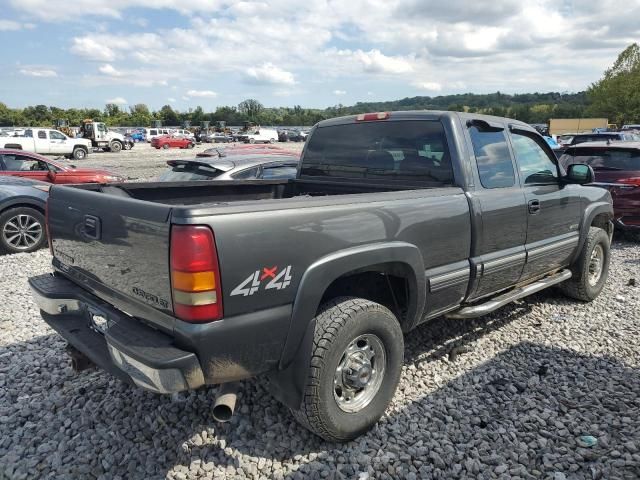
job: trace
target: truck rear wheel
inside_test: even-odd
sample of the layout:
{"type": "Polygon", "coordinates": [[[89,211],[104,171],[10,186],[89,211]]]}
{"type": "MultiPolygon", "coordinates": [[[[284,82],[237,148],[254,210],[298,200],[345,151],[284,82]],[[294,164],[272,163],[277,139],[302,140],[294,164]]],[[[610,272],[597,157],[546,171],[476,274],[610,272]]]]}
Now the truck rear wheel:
{"type": "Polygon", "coordinates": [[[385,306],[361,298],[339,297],[322,306],[316,321],[311,362],[300,408],[291,411],[298,422],[327,441],[343,442],[356,438],[371,428],[383,414],[394,394],[399,380],[403,362],[404,346],[402,330],[396,317],[385,306]]]}
{"type": "Polygon", "coordinates": [[[559,285],[560,290],[566,295],[575,299],[587,302],[594,300],[600,293],[603,288],[608,276],[609,263],[610,259],[610,242],[607,233],[602,229],[595,227],[590,227],[589,231],[581,252],[577,259],[571,268],[572,273],[572,277],[559,285]]]}
{"type": "Polygon", "coordinates": [[[32,208],[26,207],[18,207],[6,210],[0,216],[0,251],[4,253],[9,253],[32,252],[43,247],[46,241],[45,224],[45,218],[40,212],[32,208]]]}
{"type": "Polygon", "coordinates": [[[73,149],[72,157],[77,160],[82,160],[86,158],[87,154],[87,152],[84,148],[80,147],[77,147],[73,149]]]}
{"type": "Polygon", "coordinates": [[[118,153],[121,151],[123,146],[122,145],[119,141],[114,141],[110,143],[109,147],[111,152],[118,153]]]}

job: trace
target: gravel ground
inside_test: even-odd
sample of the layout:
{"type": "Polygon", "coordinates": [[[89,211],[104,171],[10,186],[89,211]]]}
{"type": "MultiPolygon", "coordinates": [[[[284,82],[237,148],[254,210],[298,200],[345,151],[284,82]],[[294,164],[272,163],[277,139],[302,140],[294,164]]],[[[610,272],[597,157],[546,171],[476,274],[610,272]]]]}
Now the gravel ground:
{"type": "MultiPolygon", "coordinates": [[[[296,424],[286,409],[267,393],[262,379],[243,382],[236,414],[228,424],[214,423],[210,411],[217,389],[207,388],[181,395],[159,396],[125,385],[98,370],[74,374],[63,351],[65,343],[42,321],[26,287],[26,277],[50,271],[49,251],[0,257],[0,288],[6,296],[0,307],[0,478],[77,478],[81,479],[140,478],[359,478],[447,478],[640,479],[640,242],[626,239],[615,239],[609,282],[600,297],[590,305],[569,301],[554,290],[542,292],[481,319],[469,321],[436,320],[408,334],[406,360],[398,391],[384,417],[370,433],[346,445],[325,443],[296,424]],[[598,443],[590,448],[582,446],[580,436],[592,435],[598,443]]],[[[118,155],[96,154],[83,164],[107,167],[135,178],[148,177],[162,170],[165,159],[192,155],[192,151],[156,151],[145,146],[118,155]],[[147,147],[150,154],[137,157],[147,147]]]]}

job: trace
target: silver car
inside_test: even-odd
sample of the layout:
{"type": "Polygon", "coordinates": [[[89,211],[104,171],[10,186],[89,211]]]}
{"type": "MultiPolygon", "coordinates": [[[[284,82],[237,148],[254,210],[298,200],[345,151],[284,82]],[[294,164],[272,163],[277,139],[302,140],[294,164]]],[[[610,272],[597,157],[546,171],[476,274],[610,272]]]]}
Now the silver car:
{"type": "Polygon", "coordinates": [[[295,178],[299,161],[299,156],[286,154],[251,154],[220,157],[204,157],[192,159],[183,159],[166,161],[170,168],[164,172],[158,177],[158,181],[172,182],[189,181],[224,180],[267,180],[295,178]]]}

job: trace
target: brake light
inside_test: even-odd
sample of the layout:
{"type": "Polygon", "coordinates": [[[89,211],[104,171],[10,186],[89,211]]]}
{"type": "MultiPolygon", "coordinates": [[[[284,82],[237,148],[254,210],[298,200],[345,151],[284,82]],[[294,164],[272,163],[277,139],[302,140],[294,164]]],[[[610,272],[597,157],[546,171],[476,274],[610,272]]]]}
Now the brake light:
{"type": "Polygon", "coordinates": [[[47,197],[47,201],[45,203],[45,231],[47,239],[49,249],[52,256],[53,256],[53,250],[52,241],[50,233],[49,222],[49,200],[47,197]]]}
{"type": "Polygon", "coordinates": [[[640,177],[630,177],[632,178],[619,179],[618,182],[623,184],[628,185],[639,187],[640,187],[640,177]]]}
{"type": "Polygon", "coordinates": [[[374,113],[360,114],[356,116],[356,121],[360,122],[363,121],[370,121],[385,120],[390,118],[390,113],[388,112],[376,112],[378,113],[374,113]]]}
{"type": "Polygon", "coordinates": [[[171,230],[170,259],[172,291],[174,311],[176,317],[187,322],[198,323],[214,321],[223,318],[223,310],[218,257],[213,232],[208,226],[174,225],[171,230]]]}

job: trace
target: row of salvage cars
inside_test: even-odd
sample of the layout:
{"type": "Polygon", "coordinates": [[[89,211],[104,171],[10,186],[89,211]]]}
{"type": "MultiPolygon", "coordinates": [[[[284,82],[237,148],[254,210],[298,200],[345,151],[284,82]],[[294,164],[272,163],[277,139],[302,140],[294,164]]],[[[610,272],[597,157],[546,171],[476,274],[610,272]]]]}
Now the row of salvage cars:
{"type": "MultiPolygon", "coordinates": [[[[38,154],[21,150],[0,149],[0,253],[32,252],[46,245],[45,206],[51,184],[108,183],[120,183],[128,179],[113,172],[99,169],[79,168],[66,162],[53,160],[38,154]]],[[[168,169],[155,180],[166,182],[221,180],[238,180],[283,179],[295,177],[300,156],[272,145],[235,145],[224,149],[212,148],[198,154],[196,158],[188,160],[168,160],[168,169]]]]}
{"type": "MultiPolygon", "coordinates": [[[[50,184],[97,183],[115,183],[127,181],[124,177],[109,171],[90,169],[81,169],[48,159],[35,153],[6,149],[0,151],[0,251],[7,253],[30,252],[41,248],[46,242],[44,211],[50,184]]],[[[262,145],[235,145],[225,148],[211,148],[197,154],[194,159],[168,160],[168,169],[158,177],[156,181],[173,182],[220,180],[267,180],[295,178],[300,155],[270,144],[262,145]]],[[[595,173],[595,184],[607,189],[612,193],[616,226],[627,231],[640,232],[640,142],[622,142],[598,141],[581,143],[567,147],[559,158],[560,165],[565,169],[569,164],[578,163],[590,165],[595,173]]]]}

